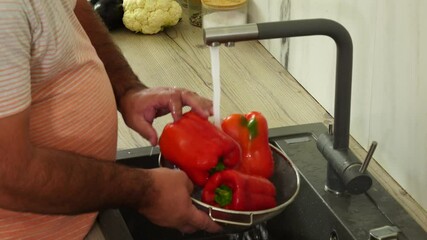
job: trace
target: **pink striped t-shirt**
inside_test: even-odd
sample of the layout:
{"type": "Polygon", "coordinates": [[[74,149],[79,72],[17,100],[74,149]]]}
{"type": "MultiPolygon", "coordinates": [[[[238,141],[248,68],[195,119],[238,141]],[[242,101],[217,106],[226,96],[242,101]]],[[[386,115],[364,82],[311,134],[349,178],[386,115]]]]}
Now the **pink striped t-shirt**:
{"type": "MultiPolygon", "coordinates": [[[[33,145],[67,151],[103,160],[114,160],[116,152],[117,130],[117,111],[112,89],[104,67],[74,13],[76,0],[0,0],[0,119],[30,108],[30,139],[33,145]]],[[[71,216],[34,214],[15,212],[0,208],[0,239],[81,239],[86,235],[94,221],[96,213],[71,216]]]]}

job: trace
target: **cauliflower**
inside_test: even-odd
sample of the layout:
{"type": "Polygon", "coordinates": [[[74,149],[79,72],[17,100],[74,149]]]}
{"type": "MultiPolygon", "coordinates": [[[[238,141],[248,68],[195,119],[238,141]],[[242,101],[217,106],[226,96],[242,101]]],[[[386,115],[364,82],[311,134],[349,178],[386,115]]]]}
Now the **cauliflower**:
{"type": "Polygon", "coordinates": [[[164,27],[172,26],[176,25],[181,17],[182,13],[182,9],[180,5],[174,0],[123,0],[123,6],[124,10],[123,21],[124,24],[129,30],[137,32],[141,32],[145,34],[155,34],[163,30],[164,27]]]}

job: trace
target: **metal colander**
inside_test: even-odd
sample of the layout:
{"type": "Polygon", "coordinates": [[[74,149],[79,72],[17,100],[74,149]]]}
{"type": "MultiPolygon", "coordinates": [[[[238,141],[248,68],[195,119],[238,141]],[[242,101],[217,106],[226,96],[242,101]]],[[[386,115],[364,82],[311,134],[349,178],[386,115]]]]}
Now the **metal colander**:
{"type": "MultiPolygon", "coordinates": [[[[213,221],[220,223],[227,229],[233,229],[231,230],[246,228],[263,222],[272,218],[280,213],[294,200],[298,193],[300,184],[300,180],[298,172],[295,166],[283,152],[272,145],[270,145],[275,163],[275,167],[273,175],[269,180],[276,186],[276,194],[277,206],[273,208],[256,211],[239,211],[224,209],[207,204],[201,201],[201,196],[202,188],[196,186],[192,194],[192,200],[197,207],[207,213],[213,221]]],[[[165,159],[164,159],[160,153],[159,160],[159,167],[176,168],[177,167],[165,159]]]]}

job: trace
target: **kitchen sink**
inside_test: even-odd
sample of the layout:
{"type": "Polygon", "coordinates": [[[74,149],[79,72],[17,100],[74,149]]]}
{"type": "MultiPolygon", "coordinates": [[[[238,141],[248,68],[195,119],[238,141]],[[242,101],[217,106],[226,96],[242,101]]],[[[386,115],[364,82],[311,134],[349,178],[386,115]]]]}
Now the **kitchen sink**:
{"type": "MultiPolygon", "coordinates": [[[[322,123],[310,124],[270,129],[269,135],[271,143],[283,151],[296,166],[301,177],[299,193],[295,200],[280,214],[266,222],[240,231],[217,234],[210,234],[202,232],[187,235],[183,235],[176,230],[160,227],[151,223],[143,216],[131,209],[111,209],[101,212],[99,216],[99,222],[106,239],[139,239],[143,240],[184,239],[240,239],[245,240],[254,239],[267,240],[289,239],[308,240],[356,240],[379,239],[427,239],[427,234],[385,190],[373,177],[373,185],[366,193],[357,195],[344,195],[338,196],[324,190],[326,176],[327,162],[316,147],[316,140],[319,135],[328,131],[322,123]]],[[[159,148],[143,147],[118,152],[117,159],[118,163],[141,168],[153,168],[158,167],[159,148]]]]}

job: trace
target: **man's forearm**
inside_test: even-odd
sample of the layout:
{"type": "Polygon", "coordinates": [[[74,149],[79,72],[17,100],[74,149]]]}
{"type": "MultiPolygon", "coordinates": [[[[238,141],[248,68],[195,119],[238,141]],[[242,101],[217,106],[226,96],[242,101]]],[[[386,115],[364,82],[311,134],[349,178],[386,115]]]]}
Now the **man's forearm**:
{"type": "Polygon", "coordinates": [[[98,55],[104,64],[106,70],[111,81],[116,98],[117,105],[120,107],[120,98],[128,91],[132,89],[141,89],[146,88],[139,80],[124,57],[120,50],[113,41],[109,34],[108,30],[102,22],[101,18],[94,12],[87,0],[77,0],[75,11],[76,15],[96,50],[98,55]]]}
{"type": "Polygon", "coordinates": [[[15,165],[5,173],[2,173],[2,192],[0,196],[0,207],[11,210],[49,214],[75,214],[96,211],[102,209],[124,206],[137,208],[143,201],[142,196],[149,197],[151,189],[152,179],[150,172],[146,170],[129,168],[112,162],[90,159],[71,153],[48,149],[34,148],[32,152],[32,159],[27,164],[15,165]]]}

